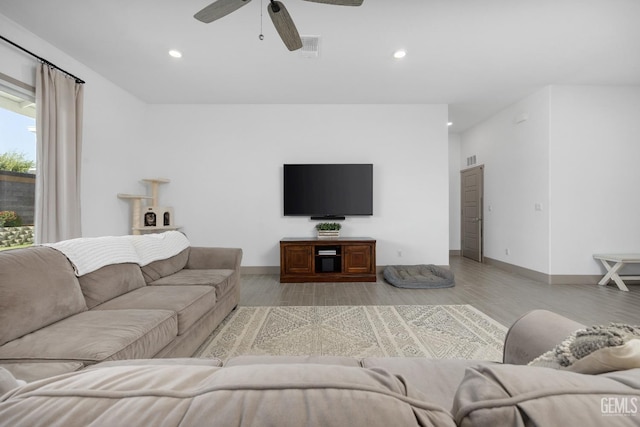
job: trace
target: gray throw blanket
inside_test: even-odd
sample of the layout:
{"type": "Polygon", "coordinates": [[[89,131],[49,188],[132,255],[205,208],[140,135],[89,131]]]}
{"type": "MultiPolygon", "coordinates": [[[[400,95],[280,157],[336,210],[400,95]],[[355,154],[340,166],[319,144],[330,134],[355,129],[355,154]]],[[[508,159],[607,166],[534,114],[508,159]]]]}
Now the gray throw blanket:
{"type": "Polygon", "coordinates": [[[529,365],[556,368],[565,368],[570,366],[577,361],[602,348],[621,346],[630,340],[640,338],[640,326],[634,326],[616,323],[612,323],[607,326],[598,325],[576,331],[553,349],[530,362],[529,365]]]}

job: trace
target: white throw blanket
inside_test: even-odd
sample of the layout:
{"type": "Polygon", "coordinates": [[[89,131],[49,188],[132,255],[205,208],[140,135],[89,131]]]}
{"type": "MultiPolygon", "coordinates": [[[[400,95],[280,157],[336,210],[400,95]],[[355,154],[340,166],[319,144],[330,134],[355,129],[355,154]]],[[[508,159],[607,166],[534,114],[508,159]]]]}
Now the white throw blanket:
{"type": "Polygon", "coordinates": [[[156,261],[169,258],[176,255],[188,247],[190,243],[183,233],[176,231],[168,231],[163,233],[133,236],[111,236],[73,239],[44,245],[60,251],[70,260],[78,277],[99,269],[107,265],[125,263],[134,263],[144,266],[156,261]]]}
{"type": "Polygon", "coordinates": [[[184,234],[178,231],[169,231],[159,234],[155,234],[132,236],[133,240],[133,245],[140,259],[138,263],[141,267],[156,261],[169,258],[178,254],[190,246],[190,242],[184,234]]]}

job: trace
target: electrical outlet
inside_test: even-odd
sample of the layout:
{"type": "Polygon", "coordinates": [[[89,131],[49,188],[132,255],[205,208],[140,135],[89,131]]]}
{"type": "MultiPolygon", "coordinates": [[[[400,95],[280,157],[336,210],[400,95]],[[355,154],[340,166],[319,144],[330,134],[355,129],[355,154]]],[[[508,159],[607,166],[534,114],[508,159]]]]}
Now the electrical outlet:
{"type": "Polygon", "coordinates": [[[505,249],[505,254],[508,255],[510,255],[510,249],[508,248],[505,249]]]}
{"type": "Polygon", "coordinates": [[[397,255],[398,257],[402,257],[402,250],[397,250],[397,255]]]}

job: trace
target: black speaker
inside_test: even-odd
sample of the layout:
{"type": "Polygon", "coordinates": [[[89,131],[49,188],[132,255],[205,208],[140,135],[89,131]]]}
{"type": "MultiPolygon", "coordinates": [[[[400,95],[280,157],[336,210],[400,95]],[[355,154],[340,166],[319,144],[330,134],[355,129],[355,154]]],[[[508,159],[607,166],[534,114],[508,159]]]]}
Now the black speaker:
{"type": "Polygon", "coordinates": [[[336,271],[335,268],[335,263],[336,259],[331,257],[321,258],[321,271],[324,272],[332,272],[336,271]]]}

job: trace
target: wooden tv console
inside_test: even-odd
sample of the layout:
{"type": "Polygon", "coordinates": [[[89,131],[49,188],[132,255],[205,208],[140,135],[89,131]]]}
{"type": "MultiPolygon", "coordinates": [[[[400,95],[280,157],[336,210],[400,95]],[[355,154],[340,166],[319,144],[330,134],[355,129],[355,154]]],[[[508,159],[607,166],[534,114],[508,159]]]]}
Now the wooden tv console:
{"type": "Polygon", "coordinates": [[[317,282],[376,282],[376,240],[369,238],[346,237],[333,239],[303,238],[283,238],[280,242],[280,283],[317,282]]]}

